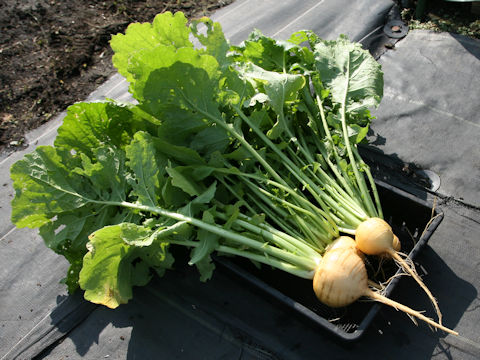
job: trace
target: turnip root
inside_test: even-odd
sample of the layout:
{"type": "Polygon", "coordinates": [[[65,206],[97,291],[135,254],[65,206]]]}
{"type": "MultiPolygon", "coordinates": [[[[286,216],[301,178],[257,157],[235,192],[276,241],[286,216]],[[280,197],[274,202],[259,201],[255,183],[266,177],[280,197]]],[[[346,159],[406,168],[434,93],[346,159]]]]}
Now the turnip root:
{"type": "Polygon", "coordinates": [[[399,251],[395,249],[398,248],[400,243],[398,239],[393,233],[392,229],[387,222],[380,218],[369,218],[358,226],[355,232],[355,239],[358,249],[365,254],[370,255],[385,256],[389,256],[395,260],[402,268],[405,271],[412,276],[429,297],[437,313],[440,325],[442,322],[442,315],[436,300],[430,291],[412,267],[399,255],[399,251]]]}
{"type": "MultiPolygon", "coordinates": [[[[348,236],[341,236],[335,240],[329,245],[327,246],[326,251],[327,252],[340,248],[349,248],[356,251],[357,247],[354,239],[348,236]]],[[[375,282],[369,279],[368,280],[368,285],[372,287],[376,288],[380,290],[383,288],[382,285],[375,282]]],[[[363,259],[363,255],[364,254],[359,251],[357,251],[358,255],[362,257],[363,259]]]]}
{"type": "Polygon", "coordinates": [[[347,306],[363,296],[393,307],[419,319],[434,327],[458,336],[458,333],[442,325],[423,315],[419,312],[392,300],[370,289],[368,285],[368,280],[367,273],[360,251],[347,245],[342,247],[340,246],[330,250],[324,256],[315,273],[313,281],[313,289],[318,299],[323,303],[331,307],[340,307],[347,306]]]}
{"type": "Polygon", "coordinates": [[[393,249],[397,252],[400,252],[401,250],[401,244],[399,239],[394,233],[393,238],[392,245],[393,249]]]}
{"type": "Polygon", "coordinates": [[[356,249],[357,247],[355,240],[349,236],[340,236],[327,246],[326,251],[326,252],[339,248],[344,248],[344,247],[356,249]]]}
{"type": "Polygon", "coordinates": [[[318,299],[323,303],[331,307],[342,307],[351,304],[364,294],[366,288],[368,290],[368,277],[364,263],[360,253],[356,248],[348,246],[339,246],[326,252],[313,278],[313,289],[318,299]]]}
{"type": "Polygon", "coordinates": [[[359,250],[368,255],[382,255],[386,253],[391,255],[393,248],[393,241],[394,235],[392,229],[389,224],[380,218],[369,218],[361,223],[355,230],[355,240],[359,250]]]}

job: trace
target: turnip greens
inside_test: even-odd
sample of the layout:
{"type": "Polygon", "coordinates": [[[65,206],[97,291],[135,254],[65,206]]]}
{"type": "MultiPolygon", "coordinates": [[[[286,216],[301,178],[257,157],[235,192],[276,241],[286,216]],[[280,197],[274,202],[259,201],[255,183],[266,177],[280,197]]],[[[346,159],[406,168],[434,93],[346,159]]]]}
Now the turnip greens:
{"type": "Polygon", "coordinates": [[[152,24],[131,24],[125,33],[114,36],[110,42],[114,52],[113,63],[130,84],[129,90],[137,102],[128,104],[111,101],[76,104],[70,107],[53,146],[41,146],[11,167],[16,194],[13,201],[12,220],[18,227],[38,228],[47,246],[67,259],[71,265],[65,280],[69,290],[83,289],[87,300],[114,308],[132,298],[132,286],[146,285],[154,273],[161,275],[175,263],[170,250],[173,245],[191,247],[191,264],[198,268],[202,281],[210,278],[214,269],[211,253],[236,255],[311,279],[326,247],[342,233],[353,234],[360,223],[371,217],[382,217],[382,210],[370,171],[358,153],[357,144],[364,140],[372,117],[369,110],[379,104],[384,89],[381,68],[366,50],[342,37],[334,41],[325,41],[308,31],[295,32],[288,41],[274,40],[255,31],[239,46],[230,46],[219,25],[206,18],[188,23],[182,13],[157,15],[152,24]]]}

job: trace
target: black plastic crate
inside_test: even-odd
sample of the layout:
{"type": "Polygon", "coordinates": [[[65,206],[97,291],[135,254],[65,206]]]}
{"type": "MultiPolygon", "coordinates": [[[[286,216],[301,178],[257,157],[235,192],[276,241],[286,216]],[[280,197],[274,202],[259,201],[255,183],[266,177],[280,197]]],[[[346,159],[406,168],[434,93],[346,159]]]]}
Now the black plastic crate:
{"type": "MultiPolygon", "coordinates": [[[[351,305],[343,308],[334,309],[324,305],[317,300],[313,291],[311,280],[302,279],[286,273],[263,266],[259,269],[247,260],[240,258],[217,257],[217,262],[247,282],[260,290],[262,294],[266,294],[276,299],[291,309],[296,314],[312,321],[338,338],[345,341],[354,341],[361,337],[380,309],[381,304],[373,301],[358,301],[351,305]]],[[[403,252],[408,254],[412,261],[425,245],[443,218],[443,213],[433,208],[433,205],[422,199],[388,184],[378,181],[377,185],[380,198],[382,202],[385,221],[389,223],[400,240],[403,252]],[[389,208],[385,204],[395,204],[395,208],[389,208]]],[[[382,266],[382,272],[376,276],[376,280],[380,282],[402,272],[391,260],[386,260],[382,266]]],[[[378,257],[367,257],[367,269],[370,277],[378,268],[378,257]]],[[[389,296],[402,277],[396,276],[385,289],[385,296],[389,296]]]]}

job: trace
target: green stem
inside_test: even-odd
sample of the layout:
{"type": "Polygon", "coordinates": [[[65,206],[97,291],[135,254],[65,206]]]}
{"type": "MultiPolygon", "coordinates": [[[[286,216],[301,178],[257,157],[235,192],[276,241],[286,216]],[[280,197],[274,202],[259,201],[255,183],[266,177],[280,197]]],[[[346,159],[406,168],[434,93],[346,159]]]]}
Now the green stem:
{"type": "MultiPolygon", "coordinates": [[[[257,225],[257,226],[266,230],[292,243],[293,244],[298,244],[298,242],[303,243],[298,246],[304,246],[310,247],[310,246],[305,239],[300,236],[295,235],[295,237],[287,233],[278,230],[266,223],[261,223],[257,225]]],[[[253,220],[247,216],[243,214],[239,214],[239,218],[251,223],[253,220]]],[[[318,255],[318,250],[314,249],[316,255],[318,255]]]]}
{"type": "MultiPolygon", "coordinates": [[[[299,238],[302,236],[300,233],[289,224],[287,224],[288,220],[287,221],[288,215],[286,212],[284,216],[278,216],[269,208],[263,204],[257,203],[256,205],[259,207],[260,211],[266,215],[268,219],[274,223],[286,233],[292,236],[299,238]]],[[[250,193],[246,195],[253,201],[257,201],[250,193]]]]}
{"type": "Polygon", "coordinates": [[[311,124],[311,127],[314,129],[316,137],[320,138],[324,138],[326,135],[323,128],[319,126],[318,125],[318,121],[316,117],[312,114],[316,113],[317,106],[310,92],[310,89],[306,86],[302,88],[303,94],[303,99],[307,106],[306,110],[307,116],[311,124]]]}
{"type": "MultiPolygon", "coordinates": [[[[236,219],[233,223],[255,234],[259,235],[266,240],[279,246],[280,248],[285,249],[293,253],[300,252],[307,256],[308,258],[315,259],[315,257],[319,257],[319,254],[315,251],[303,241],[296,239],[271,228],[259,226],[253,224],[245,220],[240,219],[236,219]]],[[[225,214],[217,213],[218,217],[223,220],[227,220],[228,218],[225,214]]]]}
{"type": "MultiPolygon", "coordinates": [[[[331,176],[327,174],[323,168],[320,166],[314,171],[309,167],[308,169],[312,176],[316,177],[320,183],[328,184],[333,187],[343,200],[346,203],[348,203],[354,213],[361,218],[367,217],[362,208],[358,204],[352,197],[351,193],[345,190],[345,185],[351,190],[349,186],[346,183],[344,178],[342,177],[340,182],[344,187],[340,186],[331,176]],[[316,175],[319,174],[320,178],[316,175]]],[[[300,132],[300,140],[302,143],[306,143],[302,132],[300,132]]],[[[315,159],[312,157],[306,160],[311,164],[315,163],[315,159]]],[[[327,156],[324,160],[325,160],[328,165],[329,160],[327,156]]],[[[315,137],[314,139],[318,141],[315,137]]],[[[331,192],[333,196],[333,192],[331,192]]]]}
{"type": "Polygon", "coordinates": [[[227,188],[227,190],[231,192],[238,200],[243,202],[243,204],[247,209],[247,210],[251,212],[252,215],[256,213],[256,211],[246,202],[244,200],[222,177],[217,176],[216,178],[227,188]]]}
{"type": "MultiPolygon", "coordinates": [[[[337,227],[331,216],[332,210],[336,212],[343,217],[348,221],[354,223],[357,221],[355,217],[347,211],[338,205],[335,200],[328,195],[320,188],[309,178],[305,176],[300,176],[296,171],[290,171],[304,187],[309,191],[325,212],[323,217],[330,223],[331,227],[330,232],[335,239],[338,236],[337,227]]],[[[288,168],[290,166],[284,165],[288,168]]]]}
{"type": "Polygon", "coordinates": [[[354,236],[355,234],[355,229],[350,228],[346,227],[339,226],[339,230],[340,232],[348,234],[354,236]]]}
{"type": "MultiPolygon", "coordinates": [[[[289,273],[298,277],[306,279],[313,279],[315,266],[314,268],[305,270],[305,269],[291,264],[277,259],[272,257],[265,257],[265,255],[253,253],[248,251],[239,249],[224,245],[220,245],[216,247],[216,251],[220,253],[228,254],[237,256],[245,258],[265,264],[271,266],[275,268],[289,273]]],[[[196,241],[191,241],[187,240],[183,241],[177,240],[169,240],[169,244],[191,247],[197,247],[201,244],[196,241]]]]}
{"type": "Polygon", "coordinates": [[[309,178],[313,181],[316,180],[318,186],[322,186],[328,193],[331,198],[337,203],[342,206],[354,216],[364,221],[368,216],[364,212],[350,197],[334,180],[319,167],[318,169],[312,170],[311,166],[304,163],[302,161],[293,151],[294,150],[288,149],[292,152],[291,156],[296,158],[297,160],[302,166],[310,174],[309,178]]]}
{"type": "Polygon", "coordinates": [[[338,232],[336,228],[336,224],[334,223],[329,215],[329,207],[325,204],[324,200],[329,202],[330,204],[334,204],[334,201],[311,181],[293,162],[293,161],[286,156],[257,126],[253,124],[250,120],[241,110],[238,106],[234,106],[234,108],[240,116],[253,131],[261,138],[263,142],[277,154],[283,162],[286,169],[300,181],[315,198],[324,211],[324,216],[331,225],[332,229],[329,229],[329,231],[335,239],[338,235],[338,232]]]}
{"type": "MultiPolygon", "coordinates": [[[[320,113],[321,121],[329,143],[334,157],[337,165],[333,164],[328,155],[323,153],[318,139],[314,139],[316,142],[318,148],[322,154],[325,160],[339,181],[350,196],[351,198],[356,200],[358,195],[359,195],[351,182],[349,177],[345,170],[340,166],[341,162],[341,158],[338,153],[337,149],[330,132],[328,124],[326,120],[323,104],[323,102],[317,93],[316,97],[320,113]]],[[[363,204],[363,201],[360,202],[363,204]]]]}
{"type": "MultiPolygon", "coordinates": [[[[257,187],[253,184],[247,183],[247,184],[251,189],[258,197],[262,198],[264,202],[270,205],[271,203],[267,198],[271,198],[279,202],[285,206],[290,210],[290,215],[286,215],[282,218],[286,218],[289,216],[295,216],[298,218],[300,218],[299,214],[304,213],[310,220],[302,228],[303,232],[307,234],[311,234],[311,238],[314,240],[318,237],[312,234],[322,234],[322,238],[328,240],[335,236],[328,236],[329,232],[324,228],[328,227],[328,224],[322,217],[316,216],[312,212],[297,206],[290,203],[285,200],[279,198],[265,190],[257,187]]],[[[280,211],[278,206],[272,206],[276,211],[280,211]]],[[[299,222],[295,220],[295,224],[298,226],[299,222]]],[[[316,240],[315,242],[316,246],[317,244],[316,240]]]]}
{"type": "Polygon", "coordinates": [[[120,206],[158,214],[175,220],[185,222],[222,237],[264,253],[277,257],[294,265],[306,268],[311,267],[313,260],[293,254],[281,249],[272,246],[265,243],[261,243],[245,236],[226,229],[218,225],[210,224],[198,219],[178,213],[169,211],[163,208],[131,203],[123,201],[121,202],[102,202],[94,201],[98,203],[108,203],[109,205],[120,206]]]}
{"type": "Polygon", "coordinates": [[[363,167],[369,181],[374,197],[376,205],[378,217],[382,218],[383,220],[383,213],[381,204],[378,192],[376,186],[375,182],[371,173],[369,166],[365,164],[358,151],[357,147],[353,147],[354,154],[363,167]]]}
{"type": "Polygon", "coordinates": [[[283,207],[275,206],[273,204],[269,199],[268,196],[263,193],[254,185],[245,179],[242,179],[249,188],[250,188],[251,192],[247,193],[247,195],[254,204],[260,207],[261,203],[269,207],[275,213],[283,219],[288,218],[289,214],[283,207]]]}
{"type": "MultiPolygon", "coordinates": [[[[325,111],[323,106],[323,102],[317,93],[316,98],[317,102],[320,113],[321,122],[326,135],[328,141],[330,145],[336,162],[339,164],[341,159],[339,155],[331,134],[325,115],[325,111]]],[[[345,179],[349,179],[348,178],[342,169],[342,176],[338,175],[339,182],[340,180],[347,191],[352,196],[354,195],[348,191],[352,189],[345,183],[345,179]]],[[[335,169],[331,169],[336,173],[335,169]]]]}
{"type": "Polygon", "coordinates": [[[304,221],[301,217],[296,214],[295,213],[292,217],[297,225],[302,231],[305,235],[307,240],[311,245],[319,247],[318,246],[318,241],[317,237],[312,230],[304,221]]]}
{"type": "MultiPolygon", "coordinates": [[[[347,192],[356,209],[358,209],[366,216],[363,203],[357,190],[350,180],[350,178],[345,174],[343,170],[339,171],[341,168],[340,164],[337,165],[332,162],[329,157],[326,153],[326,149],[322,148],[321,144],[318,143],[318,139],[315,139],[318,148],[320,152],[322,157],[325,161],[334,174],[338,181],[342,186],[343,191],[347,192]]],[[[340,159],[335,161],[341,161],[340,159]]]]}
{"type": "MultiPolygon", "coordinates": [[[[235,173],[227,172],[230,174],[242,177],[243,178],[248,178],[253,179],[261,183],[266,183],[264,184],[270,185],[279,189],[280,190],[284,191],[293,197],[297,202],[297,204],[316,212],[322,216],[326,215],[322,210],[317,207],[305,198],[303,194],[288,186],[284,186],[284,185],[277,182],[261,176],[254,174],[243,173],[241,172],[235,173]]],[[[227,173],[222,169],[215,169],[215,171],[227,173]]]]}
{"type": "Polygon", "coordinates": [[[245,140],[243,136],[236,131],[233,127],[228,125],[225,121],[214,116],[209,113],[198,108],[194,107],[198,111],[205,116],[220,126],[229,133],[237,140],[239,141],[241,145],[245,147],[247,150],[275,179],[277,181],[283,184],[287,185],[280,175],[276,172],[264,158],[245,140]]]}
{"type": "Polygon", "coordinates": [[[303,213],[307,215],[313,219],[315,218],[315,215],[310,211],[306,209],[291,203],[272,194],[264,189],[260,187],[256,187],[256,186],[252,184],[252,190],[254,186],[256,189],[256,191],[260,191],[263,194],[281,204],[285,206],[294,210],[298,213],[303,213]]]}
{"type": "Polygon", "coordinates": [[[289,263],[284,262],[270,257],[266,257],[262,255],[249,252],[221,245],[217,249],[218,252],[232,255],[239,256],[246,258],[266,264],[301,278],[312,280],[315,273],[315,267],[305,270],[289,263]]]}
{"type": "Polygon", "coordinates": [[[361,192],[361,196],[368,210],[370,216],[377,216],[377,213],[372,201],[366,185],[364,177],[359,173],[357,164],[354,157],[348,134],[346,120],[346,110],[347,96],[349,87],[348,85],[350,74],[350,57],[347,63],[346,74],[347,84],[345,84],[345,89],[342,103],[341,104],[341,119],[343,135],[349,159],[358,185],[361,192]]]}
{"type": "MultiPolygon", "coordinates": [[[[327,220],[330,215],[310,202],[310,201],[303,197],[303,194],[296,191],[287,186],[285,186],[274,181],[257,175],[238,172],[234,174],[243,178],[250,178],[260,182],[266,183],[286,192],[294,198],[301,207],[296,207],[298,211],[303,212],[309,211],[309,215],[313,215],[312,211],[317,215],[312,217],[313,221],[325,230],[326,233],[331,233],[334,238],[339,235],[336,231],[330,229],[336,227],[335,223],[327,220]]],[[[273,208],[274,211],[279,211],[279,208],[266,199],[265,196],[275,197],[264,190],[262,191],[249,181],[244,180],[247,185],[269,206],[273,208]]],[[[223,173],[233,173],[220,169],[215,169],[215,171],[223,173]]],[[[283,202],[284,200],[277,198],[278,201],[283,202]]]]}

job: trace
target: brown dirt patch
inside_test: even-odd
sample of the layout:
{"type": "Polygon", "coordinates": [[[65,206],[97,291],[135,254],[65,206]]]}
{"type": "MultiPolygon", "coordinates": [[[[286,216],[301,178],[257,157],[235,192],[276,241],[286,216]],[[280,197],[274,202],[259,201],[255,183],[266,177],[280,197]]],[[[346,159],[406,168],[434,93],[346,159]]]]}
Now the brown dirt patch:
{"type": "Polygon", "coordinates": [[[108,45],[112,34],[123,32],[129,23],[151,21],[157,13],[168,11],[182,11],[190,18],[206,15],[218,8],[232,2],[234,0],[169,0],[165,1],[143,0],[90,1],[82,0],[3,0],[0,4],[0,150],[22,148],[24,133],[44,123],[73,103],[83,99],[115,72],[111,62],[111,50],[108,45]]]}

